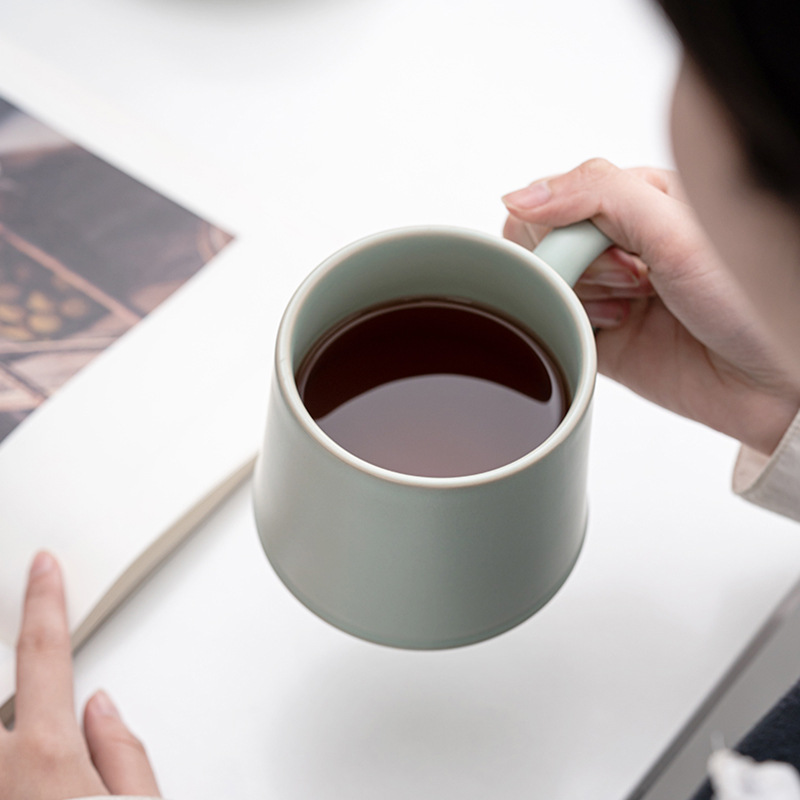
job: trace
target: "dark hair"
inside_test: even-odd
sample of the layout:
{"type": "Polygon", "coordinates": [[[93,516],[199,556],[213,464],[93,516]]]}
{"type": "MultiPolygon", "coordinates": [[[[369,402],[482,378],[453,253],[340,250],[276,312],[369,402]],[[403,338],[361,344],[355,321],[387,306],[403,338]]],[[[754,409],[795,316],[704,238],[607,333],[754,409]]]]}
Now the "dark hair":
{"type": "Polygon", "coordinates": [[[687,54],[729,113],[743,148],[753,179],[800,211],[800,50],[797,39],[800,34],[800,0],[657,0],[677,31],[687,54]]]}

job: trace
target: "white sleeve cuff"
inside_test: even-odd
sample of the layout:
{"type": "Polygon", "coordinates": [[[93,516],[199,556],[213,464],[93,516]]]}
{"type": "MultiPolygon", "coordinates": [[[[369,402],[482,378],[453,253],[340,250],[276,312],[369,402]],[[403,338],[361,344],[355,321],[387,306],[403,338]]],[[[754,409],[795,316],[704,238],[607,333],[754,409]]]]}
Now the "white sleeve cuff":
{"type": "Polygon", "coordinates": [[[767,456],[743,445],[737,459],[733,475],[733,490],[748,501],[798,521],[800,521],[800,413],[794,419],[771,456],[767,456]]]}

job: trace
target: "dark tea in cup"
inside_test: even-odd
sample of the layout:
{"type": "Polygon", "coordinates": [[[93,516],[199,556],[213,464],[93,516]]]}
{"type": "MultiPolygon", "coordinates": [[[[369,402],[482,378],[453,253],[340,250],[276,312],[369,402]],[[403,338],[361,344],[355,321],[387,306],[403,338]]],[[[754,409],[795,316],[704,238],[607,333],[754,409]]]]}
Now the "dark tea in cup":
{"type": "Polygon", "coordinates": [[[296,384],[306,409],[328,436],[351,453],[375,465],[411,476],[450,477],[482,473],[515,461],[548,439],[564,419],[570,400],[565,379],[555,359],[531,330],[492,308],[464,299],[441,297],[415,297],[378,304],[350,316],[323,334],[304,357],[296,373],[296,384]]]}

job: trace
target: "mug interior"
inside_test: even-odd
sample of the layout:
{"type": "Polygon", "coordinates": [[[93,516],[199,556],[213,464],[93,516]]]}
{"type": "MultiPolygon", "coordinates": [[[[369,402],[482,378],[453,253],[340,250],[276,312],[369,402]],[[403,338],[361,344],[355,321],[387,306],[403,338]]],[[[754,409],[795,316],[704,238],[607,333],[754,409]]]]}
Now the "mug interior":
{"type": "Polygon", "coordinates": [[[568,385],[571,403],[566,416],[553,437],[588,405],[594,382],[595,363],[594,342],[590,324],[573,290],[545,263],[519,246],[496,237],[450,228],[427,228],[396,231],[369,237],[336,253],[316,269],[299,288],[288,307],[278,335],[278,368],[291,402],[311,419],[302,404],[294,379],[299,364],[315,342],[340,320],[371,306],[403,298],[433,296],[466,299],[494,308],[532,330],[558,362],[568,385]]]}

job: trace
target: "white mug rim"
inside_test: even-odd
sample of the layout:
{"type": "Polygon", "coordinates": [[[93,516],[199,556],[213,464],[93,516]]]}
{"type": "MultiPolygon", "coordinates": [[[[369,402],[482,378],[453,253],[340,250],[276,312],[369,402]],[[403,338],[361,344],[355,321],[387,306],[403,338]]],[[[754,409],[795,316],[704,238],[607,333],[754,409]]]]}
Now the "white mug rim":
{"type": "Polygon", "coordinates": [[[332,455],[349,466],[383,481],[422,488],[441,489],[482,485],[507,478],[532,466],[564,443],[589,409],[594,392],[597,361],[594,332],[582,304],[570,285],[552,268],[530,251],[517,244],[488,233],[449,225],[426,225],[397,228],[368,235],[345,246],[328,257],[305,278],[291,297],[280,323],[276,339],[275,367],[278,386],[285,403],[307,434],[332,455]],[[490,470],[465,475],[438,477],[413,475],[381,467],[355,455],[329,437],[315,421],[304,405],[295,381],[291,349],[292,330],[306,298],[327,275],[355,253],[378,244],[406,237],[435,236],[445,235],[468,239],[504,249],[512,255],[527,260],[558,293],[578,330],[581,353],[581,367],[575,392],[565,417],[545,441],[518,459],[490,470]]]}

